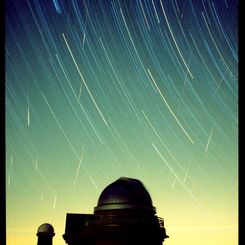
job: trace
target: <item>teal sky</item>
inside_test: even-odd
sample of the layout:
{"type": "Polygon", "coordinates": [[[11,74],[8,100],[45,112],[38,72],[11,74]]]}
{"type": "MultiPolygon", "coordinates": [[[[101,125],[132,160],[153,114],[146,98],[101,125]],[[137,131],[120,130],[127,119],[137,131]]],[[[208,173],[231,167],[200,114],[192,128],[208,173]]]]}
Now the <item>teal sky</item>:
{"type": "Polygon", "coordinates": [[[92,213],[101,191],[109,184],[121,176],[137,178],[143,182],[151,194],[158,215],[164,218],[169,239],[166,244],[173,245],[180,241],[184,244],[196,244],[197,238],[208,244],[233,245],[237,243],[238,155],[238,5],[237,0],[200,1],[188,0],[116,1],[61,1],[6,1],[5,22],[5,64],[6,145],[7,245],[20,245],[30,241],[35,245],[36,239],[35,234],[39,225],[46,222],[53,223],[56,233],[54,244],[58,245],[65,244],[61,236],[64,232],[65,216],[67,212],[92,213]],[[205,240],[211,230],[213,237],[211,241],[205,240]]]}

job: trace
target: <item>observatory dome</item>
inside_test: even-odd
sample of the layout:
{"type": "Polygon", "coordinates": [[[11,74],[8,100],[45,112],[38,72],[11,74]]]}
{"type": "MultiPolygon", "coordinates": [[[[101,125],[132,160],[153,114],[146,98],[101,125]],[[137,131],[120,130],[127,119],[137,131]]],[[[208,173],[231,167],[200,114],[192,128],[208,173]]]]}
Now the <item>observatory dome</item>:
{"type": "Polygon", "coordinates": [[[94,212],[113,210],[131,210],[129,209],[138,210],[147,210],[156,213],[155,207],[153,207],[152,200],[149,193],[144,186],[139,180],[125,177],[122,177],[110,184],[103,190],[98,200],[97,206],[94,208],[94,212]]]}
{"type": "Polygon", "coordinates": [[[54,230],[53,226],[47,223],[43,223],[45,224],[40,225],[38,229],[38,234],[42,233],[43,235],[43,233],[50,234],[50,235],[54,234],[54,230]]]}

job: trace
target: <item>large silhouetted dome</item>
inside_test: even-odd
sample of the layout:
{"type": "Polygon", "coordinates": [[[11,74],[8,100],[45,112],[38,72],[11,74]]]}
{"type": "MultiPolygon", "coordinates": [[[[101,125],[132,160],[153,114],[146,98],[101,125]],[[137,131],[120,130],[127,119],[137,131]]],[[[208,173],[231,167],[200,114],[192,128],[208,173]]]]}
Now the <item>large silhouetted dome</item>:
{"type": "Polygon", "coordinates": [[[139,180],[125,177],[122,177],[117,180],[106,187],[102,192],[99,198],[97,206],[94,210],[96,214],[97,211],[116,210],[129,209],[140,210],[147,210],[155,213],[155,207],[153,207],[152,202],[150,195],[144,186],[139,180]]]}

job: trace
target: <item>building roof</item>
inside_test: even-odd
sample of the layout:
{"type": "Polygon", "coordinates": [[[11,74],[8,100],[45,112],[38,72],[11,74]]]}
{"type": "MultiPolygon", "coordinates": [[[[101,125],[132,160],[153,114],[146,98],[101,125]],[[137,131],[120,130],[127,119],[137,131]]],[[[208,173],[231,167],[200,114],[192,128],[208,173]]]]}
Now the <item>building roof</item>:
{"type": "Polygon", "coordinates": [[[149,193],[144,186],[141,181],[132,178],[122,177],[110,184],[103,190],[98,200],[97,207],[94,208],[95,214],[97,211],[114,210],[127,209],[148,210],[155,213],[155,208],[152,204],[152,200],[149,193]]]}
{"type": "Polygon", "coordinates": [[[43,235],[43,233],[52,235],[53,233],[54,235],[54,230],[53,226],[47,223],[43,223],[45,224],[40,225],[38,229],[38,233],[37,231],[38,234],[42,233],[43,235]]]}

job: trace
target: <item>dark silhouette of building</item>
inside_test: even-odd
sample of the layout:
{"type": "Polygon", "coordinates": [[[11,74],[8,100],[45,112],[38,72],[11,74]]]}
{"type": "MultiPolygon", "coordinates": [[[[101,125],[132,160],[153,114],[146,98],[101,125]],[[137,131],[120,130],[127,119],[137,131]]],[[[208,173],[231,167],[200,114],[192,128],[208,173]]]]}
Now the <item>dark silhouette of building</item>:
{"type": "Polygon", "coordinates": [[[54,234],[55,236],[54,229],[55,228],[51,227],[53,226],[47,223],[43,223],[45,224],[40,225],[37,232],[38,240],[37,245],[52,245],[52,241],[54,234]]]}
{"type": "Polygon", "coordinates": [[[67,213],[66,220],[65,234],[62,236],[68,245],[161,245],[165,238],[168,238],[165,231],[163,219],[156,215],[156,209],[153,205],[150,195],[142,183],[136,179],[122,177],[109,185],[103,190],[98,200],[97,206],[94,209],[94,214],[81,214],[67,213]]]}

